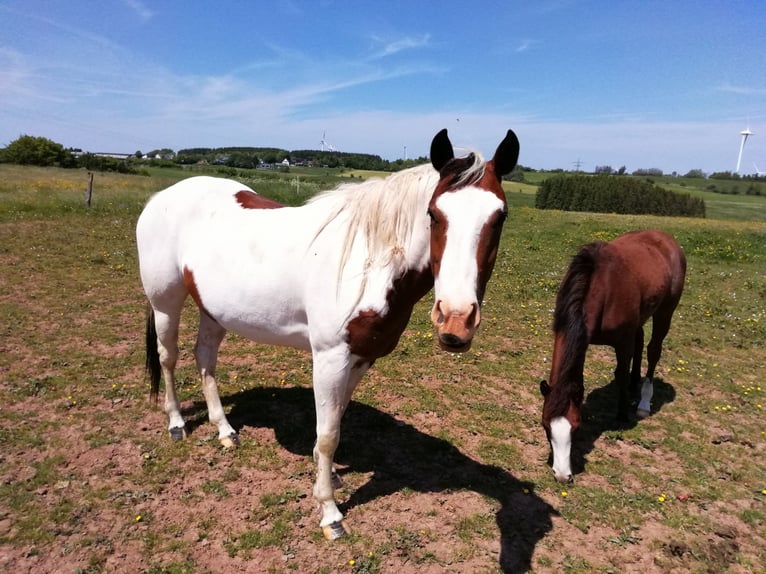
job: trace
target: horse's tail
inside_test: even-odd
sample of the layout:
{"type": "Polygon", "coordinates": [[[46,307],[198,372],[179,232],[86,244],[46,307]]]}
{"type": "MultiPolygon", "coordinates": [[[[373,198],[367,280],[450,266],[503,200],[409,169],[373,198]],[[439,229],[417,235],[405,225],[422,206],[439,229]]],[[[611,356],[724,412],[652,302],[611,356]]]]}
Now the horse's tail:
{"type": "Polygon", "coordinates": [[[159,386],[161,378],[161,369],[154,310],[149,304],[147,313],[145,343],[146,345],[146,372],[149,376],[150,380],[150,399],[155,405],[158,403],[159,391],[159,386]]]}

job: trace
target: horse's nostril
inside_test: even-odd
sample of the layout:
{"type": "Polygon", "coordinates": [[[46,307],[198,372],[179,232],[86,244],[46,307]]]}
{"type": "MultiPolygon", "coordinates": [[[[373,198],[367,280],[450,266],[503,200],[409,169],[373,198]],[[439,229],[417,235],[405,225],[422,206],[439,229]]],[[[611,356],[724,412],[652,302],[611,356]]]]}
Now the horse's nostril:
{"type": "Polygon", "coordinates": [[[464,342],[458,337],[452,334],[443,334],[440,338],[441,342],[445,345],[452,347],[456,347],[464,345],[464,342]]]}
{"type": "Polygon", "coordinates": [[[432,321],[436,324],[440,325],[444,323],[444,315],[441,309],[441,302],[439,299],[435,304],[432,310],[431,317],[432,315],[432,321]]]}

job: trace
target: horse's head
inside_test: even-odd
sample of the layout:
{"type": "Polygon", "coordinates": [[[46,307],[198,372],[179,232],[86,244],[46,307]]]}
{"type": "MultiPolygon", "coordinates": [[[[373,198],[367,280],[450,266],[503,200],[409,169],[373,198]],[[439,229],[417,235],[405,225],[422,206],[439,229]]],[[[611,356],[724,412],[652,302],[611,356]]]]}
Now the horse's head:
{"type": "Polygon", "coordinates": [[[550,386],[544,379],[540,384],[540,390],[544,399],[543,406],[542,423],[552,450],[552,467],[555,479],[562,483],[569,483],[573,481],[573,475],[571,467],[571,456],[572,435],[579,428],[581,420],[581,401],[571,395],[565,385],[550,386]]]}
{"type": "Polygon", "coordinates": [[[494,267],[502,227],[507,215],[507,203],[501,184],[502,176],[511,172],[516,165],[519,152],[519,142],[513,131],[509,130],[490,161],[484,162],[474,154],[460,158],[455,158],[446,128],[434,136],[430,154],[432,164],[441,176],[429,204],[428,213],[431,219],[430,259],[434,281],[435,303],[432,310],[431,319],[437,331],[439,344],[442,349],[452,352],[463,352],[469,349],[481,319],[480,308],[485,289],[494,267]]]}

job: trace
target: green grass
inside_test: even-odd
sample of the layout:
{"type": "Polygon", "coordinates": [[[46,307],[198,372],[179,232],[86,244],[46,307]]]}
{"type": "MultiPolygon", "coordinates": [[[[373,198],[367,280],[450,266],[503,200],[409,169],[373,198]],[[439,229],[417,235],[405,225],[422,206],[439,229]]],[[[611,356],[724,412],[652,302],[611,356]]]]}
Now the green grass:
{"type": "MultiPolygon", "coordinates": [[[[235,452],[222,451],[207,417],[193,362],[195,312],[190,304],[183,316],[179,391],[193,429],[187,442],[170,443],[163,412],[148,406],[142,347],[145,301],[138,279],[134,226],[146,197],[190,172],[159,169],[149,177],[97,173],[93,208],[83,206],[85,172],[0,165],[0,516],[0,552],[28,570],[30,556],[54,565],[64,547],[70,571],[108,572],[117,552],[149,557],[135,569],[150,572],[232,571],[256,559],[262,571],[387,572],[417,564],[461,571],[498,572],[501,560],[526,564],[537,573],[630,571],[635,553],[650,553],[659,571],[758,571],[766,561],[766,417],[766,388],[762,375],[766,359],[766,227],[766,198],[700,193],[719,202],[705,220],[537,211],[533,186],[505,183],[511,210],[482,312],[483,324],[470,353],[450,355],[435,349],[429,317],[430,295],[418,305],[398,347],[364,378],[346,415],[338,457],[345,485],[338,493],[353,536],[334,545],[322,540],[311,495],[314,420],[310,354],[289,349],[258,347],[236,336],[225,340],[219,361],[220,390],[235,425],[242,428],[242,446],[235,452]],[[584,466],[573,486],[556,485],[546,464],[548,448],[539,420],[539,381],[548,376],[551,350],[550,323],[555,292],[571,255],[583,243],[650,226],[673,232],[686,251],[689,264],[687,284],[658,368],[657,413],[629,429],[613,429],[612,354],[604,349],[589,350],[585,371],[588,414],[580,442],[584,466]]],[[[352,174],[293,172],[286,174],[243,174],[262,193],[302,202],[295,180],[308,195],[352,174]]]]}

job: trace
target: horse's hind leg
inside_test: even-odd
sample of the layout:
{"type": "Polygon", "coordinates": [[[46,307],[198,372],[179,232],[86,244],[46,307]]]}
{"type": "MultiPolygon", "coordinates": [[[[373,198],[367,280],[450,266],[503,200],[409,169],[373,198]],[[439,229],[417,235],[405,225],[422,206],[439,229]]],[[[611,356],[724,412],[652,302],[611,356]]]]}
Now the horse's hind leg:
{"type": "Polygon", "coordinates": [[[180,411],[180,405],[176,394],[174,373],[178,357],[178,341],[180,314],[180,310],[183,304],[182,298],[180,304],[173,307],[171,311],[154,309],[154,317],[160,361],[163,376],[165,380],[165,393],[164,410],[168,416],[168,430],[172,440],[180,440],[186,437],[186,431],[184,421],[180,411]]]}
{"type": "Polygon", "coordinates": [[[201,376],[202,386],[207,405],[210,422],[218,426],[219,440],[224,447],[229,448],[237,446],[239,442],[237,433],[227,420],[220,398],[215,378],[215,372],[219,347],[227,331],[222,327],[204,311],[200,311],[200,320],[198,336],[195,348],[195,356],[198,369],[201,376]]]}
{"type": "Polygon", "coordinates": [[[643,326],[637,329],[634,341],[633,355],[631,367],[630,378],[631,393],[637,392],[641,382],[641,369],[643,356],[644,342],[644,331],[643,326]]]}
{"type": "Polygon", "coordinates": [[[652,335],[649,343],[647,346],[647,367],[646,376],[643,380],[641,390],[641,400],[638,406],[637,412],[638,418],[645,418],[651,414],[651,407],[650,402],[653,395],[653,380],[654,372],[662,353],[662,348],[663,342],[669,330],[673,312],[675,309],[676,303],[666,306],[658,310],[655,314],[652,321],[652,335]]]}
{"type": "Polygon", "coordinates": [[[630,367],[633,348],[631,343],[625,345],[615,347],[615,351],[617,363],[614,373],[615,381],[618,387],[619,393],[618,413],[617,417],[619,422],[627,422],[629,419],[630,389],[630,367]]]}

